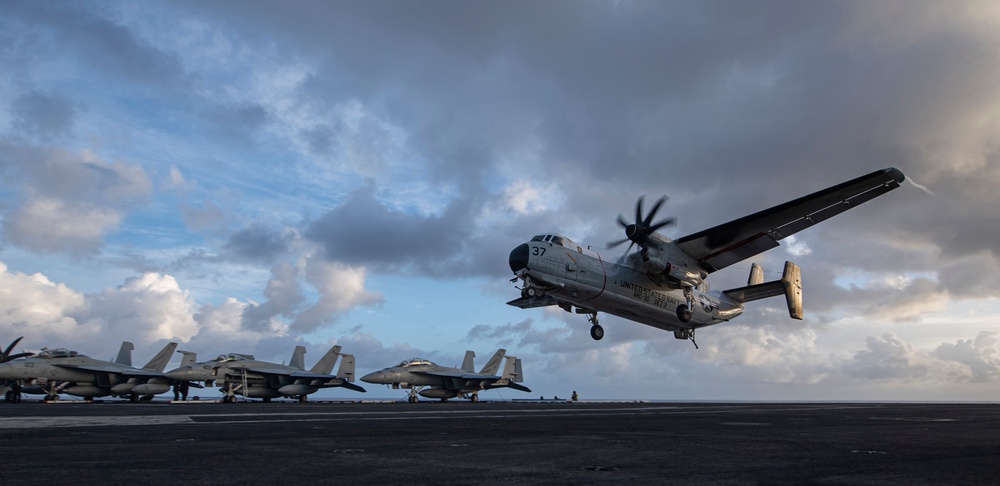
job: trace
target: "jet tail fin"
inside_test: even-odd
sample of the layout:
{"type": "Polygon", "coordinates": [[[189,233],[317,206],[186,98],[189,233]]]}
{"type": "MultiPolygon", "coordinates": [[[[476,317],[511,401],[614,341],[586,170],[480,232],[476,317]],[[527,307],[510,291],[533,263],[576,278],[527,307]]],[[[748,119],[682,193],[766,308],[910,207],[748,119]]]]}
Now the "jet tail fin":
{"type": "Polygon", "coordinates": [[[144,370],[162,373],[171,358],[174,351],[179,344],[175,342],[169,342],[166,346],[149,361],[143,368],[144,370]]]}
{"type": "Polygon", "coordinates": [[[336,377],[343,379],[347,382],[353,382],[355,374],[355,357],[350,354],[343,354],[340,366],[337,373],[336,377]]]}
{"type": "Polygon", "coordinates": [[[332,371],[342,348],[338,345],[334,345],[310,370],[311,372],[325,374],[330,374],[332,371]]]}
{"type": "Polygon", "coordinates": [[[497,351],[485,365],[480,372],[480,374],[491,375],[495,375],[499,369],[502,359],[506,353],[505,349],[502,348],[497,350],[497,351]]]}
{"type": "Polygon", "coordinates": [[[790,261],[786,261],[782,278],[776,281],[766,282],[761,282],[763,272],[759,265],[753,264],[748,282],[748,286],[724,291],[723,294],[732,299],[742,303],[758,300],[781,295],[785,295],[790,317],[799,320],[803,319],[804,315],[802,300],[802,294],[801,271],[799,267],[790,261]]]}
{"type": "Polygon", "coordinates": [[[178,350],[177,352],[183,355],[180,365],[180,367],[184,367],[194,365],[197,361],[197,353],[188,351],[178,350]]]}
{"type": "Polygon", "coordinates": [[[299,345],[294,347],[293,353],[289,361],[288,366],[304,370],[305,368],[304,356],[306,352],[306,347],[299,345]]]}
{"type": "Polygon", "coordinates": [[[132,357],[131,353],[134,349],[134,344],[131,342],[123,341],[117,356],[114,362],[120,364],[128,366],[132,366],[132,357]]]}
{"type": "Polygon", "coordinates": [[[467,350],[461,368],[462,369],[469,372],[474,372],[474,359],[475,355],[474,351],[467,350]]]}

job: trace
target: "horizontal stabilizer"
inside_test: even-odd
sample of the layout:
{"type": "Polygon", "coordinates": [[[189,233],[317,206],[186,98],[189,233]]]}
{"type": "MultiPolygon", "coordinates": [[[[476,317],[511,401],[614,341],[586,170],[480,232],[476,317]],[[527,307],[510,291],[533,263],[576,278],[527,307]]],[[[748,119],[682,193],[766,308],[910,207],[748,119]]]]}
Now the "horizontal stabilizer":
{"type": "Polygon", "coordinates": [[[341,386],[348,389],[359,392],[364,393],[366,393],[366,390],[362,387],[353,383],[345,381],[344,381],[342,385],[341,386]]]}
{"type": "Polygon", "coordinates": [[[514,382],[510,382],[507,386],[507,387],[520,391],[529,393],[532,391],[527,387],[522,385],[514,382]]]}
{"type": "MultiPolygon", "coordinates": [[[[791,262],[786,261],[784,271],[781,280],[769,282],[753,284],[744,287],[723,291],[724,295],[738,302],[744,303],[785,294],[790,317],[799,320],[803,319],[804,315],[802,300],[801,270],[798,266],[791,262]]],[[[761,279],[762,269],[754,263],[749,280],[751,282],[761,279]]]]}

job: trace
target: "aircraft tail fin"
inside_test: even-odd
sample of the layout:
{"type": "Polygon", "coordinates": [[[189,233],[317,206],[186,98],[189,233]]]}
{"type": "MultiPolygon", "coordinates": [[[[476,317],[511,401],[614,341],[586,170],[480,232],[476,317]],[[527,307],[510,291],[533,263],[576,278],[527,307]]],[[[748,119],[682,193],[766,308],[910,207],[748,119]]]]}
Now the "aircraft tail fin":
{"type": "Polygon", "coordinates": [[[491,375],[496,375],[500,367],[501,361],[505,354],[506,350],[502,348],[497,350],[497,351],[485,365],[480,372],[480,374],[491,375]]]}
{"type": "Polygon", "coordinates": [[[197,353],[188,351],[178,350],[177,352],[183,355],[180,365],[182,367],[191,366],[197,362],[197,353]]]}
{"type": "Polygon", "coordinates": [[[131,353],[134,349],[134,344],[131,342],[123,341],[117,356],[114,362],[120,364],[128,366],[132,366],[132,357],[131,353]]]}
{"type": "Polygon", "coordinates": [[[520,384],[523,380],[523,374],[521,360],[522,359],[510,356],[505,356],[505,363],[504,372],[500,381],[495,384],[499,387],[506,387],[525,392],[531,392],[530,389],[520,384]]]}
{"type": "Polygon", "coordinates": [[[300,345],[294,347],[293,353],[289,361],[288,367],[289,366],[300,369],[305,369],[305,365],[304,356],[306,353],[306,348],[300,345]]]}
{"type": "Polygon", "coordinates": [[[325,374],[330,374],[332,371],[342,348],[338,345],[334,345],[310,370],[311,372],[325,374]]]}
{"type": "Polygon", "coordinates": [[[356,362],[354,356],[350,354],[343,354],[342,357],[340,366],[337,373],[336,377],[343,379],[347,382],[353,382],[355,375],[355,366],[356,362]]]}
{"type": "Polygon", "coordinates": [[[799,267],[790,261],[786,261],[782,278],[776,281],[751,283],[762,279],[763,270],[755,263],[751,270],[748,286],[729,290],[722,292],[726,296],[741,303],[753,301],[776,296],[785,295],[790,317],[799,320],[803,319],[804,315],[802,300],[802,294],[801,271],[799,267]]]}
{"type": "Polygon", "coordinates": [[[461,369],[470,372],[474,372],[474,359],[475,355],[474,351],[468,350],[467,349],[461,369]]]}
{"type": "Polygon", "coordinates": [[[751,269],[747,285],[749,286],[758,285],[764,283],[764,278],[763,269],[758,263],[753,263],[751,269]]]}
{"type": "Polygon", "coordinates": [[[149,361],[143,368],[144,370],[162,373],[178,345],[176,342],[169,342],[166,346],[149,361]]]}

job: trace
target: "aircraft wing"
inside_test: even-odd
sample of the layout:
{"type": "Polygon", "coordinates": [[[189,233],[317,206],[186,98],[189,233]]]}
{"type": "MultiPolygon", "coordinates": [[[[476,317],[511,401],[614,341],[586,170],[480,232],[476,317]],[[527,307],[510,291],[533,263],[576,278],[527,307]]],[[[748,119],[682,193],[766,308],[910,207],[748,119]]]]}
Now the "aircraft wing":
{"type": "Polygon", "coordinates": [[[99,373],[117,374],[126,376],[149,377],[161,377],[165,376],[164,374],[140,369],[125,369],[113,366],[85,365],[53,364],[62,368],[99,373]]]}
{"type": "Polygon", "coordinates": [[[299,370],[298,371],[270,368],[247,368],[246,371],[251,373],[263,375],[284,376],[292,378],[300,378],[327,379],[334,378],[336,376],[299,370]]]}
{"type": "Polygon", "coordinates": [[[698,260],[706,271],[713,272],[778,246],[778,241],[897,188],[905,179],[904,173],[895,168],[886,168],[803,197],[681,238],[674,241],[681,250],[698,260]]]}
{"type": "Polygon", "coordinates": [[[524,309],[528,309],[556,305],[560,302],[549,294],[542,297],[522,297],[508,302],[507,304],[524,309]]]}
{"type": "Polygon", "coordinates": [[[454,390],[474,387],[478,387],[495,382],[502,378],[498,376],[473,373],[447,372],[419,371],[412,371],[413,373],[439,377],[446,379],[446,383],[445,388],[454,390]]]}

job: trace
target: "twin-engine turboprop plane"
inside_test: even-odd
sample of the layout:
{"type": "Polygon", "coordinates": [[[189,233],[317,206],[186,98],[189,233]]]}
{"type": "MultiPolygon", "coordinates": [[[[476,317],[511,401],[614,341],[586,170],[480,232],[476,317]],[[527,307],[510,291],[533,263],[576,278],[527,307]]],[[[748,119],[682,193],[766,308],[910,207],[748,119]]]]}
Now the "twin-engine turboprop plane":
{"type": "Polygon", "coordinates": [[[711,273],[778,246],[780,240],[899,187],[906,177],[899,169],[886,168],[815,193],[675,240],[663,236],[656,230],[674,223],[673,217],[654,223],[653,219],[666,198],[657,201],[648,214],[643,215],[643,197],[637,201],[634,223],[619,215],[617,221],[624,228],[626,239],[608,243],[609,248],[631,241],[625,255],[615,262],[558,234],[542,234],[516,247],[509,255],[509,266],[516,275],[512,282],[522,281],[521,296],[507,304],[525,309],[556,305],[567,311],[588,315],[593,339],[600,340],[605,332],[598,322],[598,312],[604,312],[668,331],[673,331],[676,338],[694,340],[696,329],[730,320],[742,314],[745,303],[784,294],[791,318],[803,319],[801,273],[794,263],[786,262],[781,280],[763,282],[763,271],[759,265],[752,266],[747,286],[723,291],[710,291],[706,279],[711,273]],[[634,244],[639,250],[629,254],[634,244]]]}
{"type": "Polygon", "coordinates": [[[252,355],[232,353],[221,355],[216,359],[196,364],[194,353],[179,351],[185,355],[182,366],[166,373],[169,378],[180,381],[204,381],[208,387],[218,381],[225,396],[223,401],[227,403],[235,402],[237,394],[253,398],[262,398],[265,402],[278,397],[297,397],[300,402],[305,402],[308,396],[321,388],[342,387],[364,393],[364,388],[354,384],[355,358],[349,354],[340,354],[341,346],[332,347],[308,372],[304,368],[304,357],[306,350],[303,346],[296,346],[288,365],[279,364],[256,360],[252,355]],[[339,356],[342,360],[337,375],[330,375],[339,356]]]}
{"type": "Polygon", "coordinates": [[[408,400],[412,404],[418,401],[417,394],[429,398],[436,398],[442,401],[458,397],[467,398],[474,403],[479,401],[478,392],[483,390],[507,387],[526,392],[531,392],[528,388],[519,384],[523,379],[521,359],[505,355],[506,349],[499,349],[478,374],[474,372],[474,351],[467,351],[461,369],[441,366],[427,360],[416,358],[385,369],[367,374],[360,380],[370,383],[388,385],[395,389],[410,389],[408,400]],[[497,375],[501,360],[505,360],[503,375],[497,375]]]}

